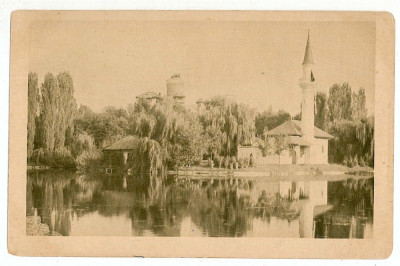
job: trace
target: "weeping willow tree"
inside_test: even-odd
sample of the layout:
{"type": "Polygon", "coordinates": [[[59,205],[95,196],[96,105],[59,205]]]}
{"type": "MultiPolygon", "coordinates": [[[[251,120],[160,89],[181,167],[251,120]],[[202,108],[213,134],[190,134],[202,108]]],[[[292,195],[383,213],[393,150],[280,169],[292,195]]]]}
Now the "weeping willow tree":
{"type": "Polygon", "coordinates": [[[141,138],[145,138],[157,142],[162,150],[164,151],[165,161],[169,166],[180,166],[184,164],[192,164],[200,159],[204,148],[203,143],[202,128],[196,116],[192,113],[182,108],[177,108],[173,99],[165,98],[156,104],[151,106],[146,101],[140,100],[133,106],[129,106],[129,112],[131,117],[130,122],[130,133],[141,138]]]}
{"type": "Polygon", "coordinates": [[[149,191],[155,191],[158,184],[165,176],[164,168],[166,155],[165,152],[157,141],[145,137],[143,138],[137,138],[136,143],[135,141],[136,146],[129,154],[127,161],[127,167],[132,169],[133,173],[135,173],[137,179],[141,187],[149,188],[149,191]]]}
{"type": "Polygon", "coordinates": [[[205,110],[200,114],[199,118],[205,131],[211,131],[217,129],[222,133],[222,143],[220,153],[225,156],[237,156],[237,145],[250,145],[255,135],[255,110],[243,104],[237,104],[239,103],[229,101],[222,97],[214,97],[205,102],[205,110]]]}

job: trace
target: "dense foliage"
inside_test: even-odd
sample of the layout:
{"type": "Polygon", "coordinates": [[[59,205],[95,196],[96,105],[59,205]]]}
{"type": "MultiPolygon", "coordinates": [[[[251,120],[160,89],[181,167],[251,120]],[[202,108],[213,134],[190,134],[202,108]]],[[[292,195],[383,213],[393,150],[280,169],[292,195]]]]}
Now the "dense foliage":
{"type": "MultiPolygon", "coordinates": [[[[237,149],[239,145],[245,146],[257,142],[263,155],[272,154],[280,155],[287,146],[283,137],[277,137],[272,143],[265,137],[265,133],[291,118],[289,113],[283,110],[273,112],[271,108],[259,114],[249,106],[221,97],[213,97],[203,102],[204,108],[196,113],[189,110],[167,97],[159,99],[155,104],[140,99],[126,108],[105,107],[101,112],[93,112],[89,107],[81,105],[78,110],[74,96],[73,80],[69,73],[63,72],[55,76],[50,73],[46,74],[39,90],[37,73],[28,73],[28,119],[27,150],[30,163],[43,164],[58,167],[76,167],[85,168],[91,165],[100,165],[102,158],[101,150],[126,136],[132,135],[137,137],[137,149],[129,155],[128,165],[138,173],[149,177],[149,184],[165,170],[165,166],[172,168],[199,163],[203,157],[209,158],[210,166],[237,168],[241,166],[246,167],[252,164],[249,158],[237,158],[237,149]]],[[[325,93],[317,92],[315,99],[315,125],[335,136],[329,143],[329,160],[336,163],[365,164],[373,165],[374,151],[374,116],[367,117],[366,100],[364,88],[354,92],[348,83],[334,84],[330,89],[328,97],[325,93]]],[[[296,116],[301,119],[301,113],[296,116]]]]}
{"type": "Polygon", "coordinates": [[[133,106],[129,107],[130,118],[129,133],[143,138],[147,138],[156,141],[165,152],[165,160],[171,167],[187,165],[191,165],[200,160],[204,150],[202,128],[196,116],[189,111],[176,105],[173,99],[166,98],[153,105],[149,105],[146,101],[140,100],[133,106]]]}
{"type": "Polygon", "coordinates": [[[291,117],[289,113],[283,110],[279,110],[278,112],[273,112],[272,107],[268,107],[270,108],[268,110],[261,113],[258,113],[255,119],[255,123],[256,131],[257,136],[262,137],[265,133],[265,132],[274,128],[289,120],[290,120],[291,117]]]}
{"type": "Polygon", "coordinates": [[[255,110],[246,105],[230,101],[223,97],[214,97],[204,102],[206,109],[199,114],[199,118],[206,135],[209,150],[216,154],[231,156],[237,155],[237,145],[250,145],[255,136],[255,110]],[[220,145],[216,143],[220,141],[220,145]]]}
{"type": "Polygon", "coordinates": [[[38,77],[36,73],[29,73],[28,78],[28,108],[27,131],[27,155],[29,159],[31,157],[34,149],[34,140],[36,128],[36,119],[37,113],[39,109],[39,96],[38,77]]]}
{"type": "Polygon", "coordinates": [[[41,90],[42,97],[41,101],[39,121],[39,126],[41,130],[41,135],[39,137],[40,144],[43,149],[48,152],[52,152],[58,149],[64,148],[65,146],[66,137],[72,137],[71,131],[73,130],[73,121],[76,109],[76,103],[73,95],[74,91],[71,77],[68,73],[64,72],[55,77],[49,72],[45,77],[41,90]]]}
{"type": "Polygon", "coordinates": [[[363,163],[374,166],[374,116],[367,116],[365,90],[362,88],[353,93],[350,86],[347,82],[342,84],[334,84],[329,91],[329,97],[327,103],[327,107],[319,109],[320,113],[316,116],[323,116],[320,114],[326,113],[326,130],[335,138],[329,141],[329,158],[330,162],[339,163],[351,161],[351,165],[359,164],[360,159],[363,163]]]}

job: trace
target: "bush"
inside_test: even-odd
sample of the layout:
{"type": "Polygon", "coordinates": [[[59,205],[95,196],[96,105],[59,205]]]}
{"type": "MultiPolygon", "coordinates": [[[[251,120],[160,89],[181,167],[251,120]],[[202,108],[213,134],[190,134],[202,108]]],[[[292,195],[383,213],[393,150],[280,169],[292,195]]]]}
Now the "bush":
{"type": "Polygon", "coordinates": [[[193,165],[196,165],[197,166],[201,164],[201,159],[196,159],[194,160],[193,161],[193,165]]]}
{"type": "Polygon", "coordinates": [[[350,157],[349,160],[347,162],[347,167],[351,168],[354,167],[354,164],[352,159],[350,157]]]}
{"type": "Polygon", "coordinates": [[[212,161],[210,157],[208,160],[208,166],[211,168],[215,167],[214,166],[214,162],[213,159],[212,161]]]}
{"type": "Polygon", "coordinates": [[[226,168],[229,168],[230,160],[229,156],[226,156],[224,160],[224,165],[222,165],[226,168]]]}
{"type": "Polygon", "coordinates": [[[238,169],[239,167],[239,163],[236,157],[232,157],[232,160],[231,158],[233,165],[233,167],[234,169],[238,169]]]}
{"type": "Polygon", "coordinates": [[[101,151],[97,150],[93,150],[89,151],[85,151],[76,158],[76,164],[78,168],[83,169],[91,168],[100,166],[102,163],[103,155],[101,151]]]}
{"type": "Polygon", "coordinates": [[[354,166],[358,166],[358,158],[357,153],[354,157],[353,162],[354,166]]]}
{"type": "Polygon", "coordinates": [[[71,149],[72,155],[76,157],[81,154],[85,151],[89,151],[94,149],[95,148],[95,144],[94,139],[91,135],[89,135],[85,132],[83,133],[81,133],[74,136],[73,141],[71,145],[71,149]]]}
{"type": "Polygon", "coordinates": [[[61,148],[57,148],[55,151],[51,152],[45,151],[41,163],[42,163],[49,166],[59,168],[75,168],[76,166],[75,161],[71,153],[67,148],[63,147],[61,148]]]}
{"type": "Polygon", "coordinates": [[[236,161],[236,157],[232,156],[231,158],[230,156],[230,169],[234,169],[236,165],[237,159],[236,161]]]}
{"type": "Polygon", "coordinates": [[[347,166],[348,158],[345,156],[342,163],[341,164],[345,166],[347,166]]]}
{"type": "Polygon", "coordinates": [[[238,159],[238,168],[243,168],[244,166],[244,161],[242,157],[238,159]]]}
{"type": "Polygon", "coordinates": [[[38,148],[40,149],[35,149],[32,154],[30,158],[30,162],[32,163],[32,162],[36,164],[36,165],[40,165],[38,164],[43,163],[44,159],[45,152],[44,152],[43,148],[38,148]]]}
{"type": "Polygon", "coordinates": [[[359,164],[362,168],[363,167],[365,166],[365,162],[363,157],[360,157],[359,164]]]}
{"type": "Polygon", "coordinates": [[[248,157],[244,157],[243,161],[243,165],[244,167],[242,168],[247,168],[249,165],[249,158],[248,157]]]}
{"type": "Polygon", "coordinates": [[[213,159],[214,163],[215,168],[216,167],[220,167],[221,165],[221,157],[219,156],[214,156],[214,161],[213,159]]]}

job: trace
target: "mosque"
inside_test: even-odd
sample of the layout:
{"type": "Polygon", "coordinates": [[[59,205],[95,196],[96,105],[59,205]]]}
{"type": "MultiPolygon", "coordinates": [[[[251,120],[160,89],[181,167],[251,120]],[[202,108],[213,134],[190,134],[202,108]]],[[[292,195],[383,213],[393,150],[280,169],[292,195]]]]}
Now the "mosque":
{"type": "Polygon", "coordinates": [[[330,134],[314,126],[314,98],[316,82],[312,70],[314,64],[311,47],[310,37],[308,33],[308,36],[303,63],[303,76],[299,81],[299,85],[302,90],[301,121],[295,120],[287,121],[266,133],[267,137],[285,136],[289,145],[289,149],[281,155],[280,162],[282,164],[328,164],[328,140],[334,137],[330,135],[330,134]]]}
{"type": "MultiPolygon", "coordinates": [[[[316,83],[312,70],[314,64],[311,47],[310,35],[308,35],[304,58],[302,65],[303,67],[303,74],[299,81],[299,85],[302,90],[301,115],[301,121],[297,120],[290,120],[267,132],[266,136],[272,139],[278,136],[284,136],[288,145],[288,149],[284,150],[279,156],[275,155],[271,155],[266,157],[261,157],[259,149],[255,146],[238,146],[238,158],[242,157],[255,156],[258,164],[282,164],[328,164],[328,140],[334,137],[330,134],[314,126],[314,99],[316,83]]],[[[166,82],[167,92],[166,96],[174,99],[177,105],[185,105],[184,83],[179,74],[174,74],[166,82]]],[[[152,104],[161,99],[161,95],[153,92],[147,92],[136,97],[145,100],[152,104]]],[[[197,109],[199,113],[204,107],[204,101],[200,99],[197,102],[197,109]]]]}

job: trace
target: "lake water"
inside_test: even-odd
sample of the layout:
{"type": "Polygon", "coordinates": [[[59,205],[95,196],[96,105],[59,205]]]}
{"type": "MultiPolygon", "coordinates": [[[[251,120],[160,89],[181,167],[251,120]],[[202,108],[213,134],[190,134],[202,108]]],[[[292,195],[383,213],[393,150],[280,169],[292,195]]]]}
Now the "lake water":
{"type": "Polygon", "coordinates": [[[210,182],[184,180],[169,178],[165,184],[153,189],[151,193],[142,193],[133,187],[129,177],[99,175],[91,176],[63,170],[45,170],[41,171],[28,171],[27,180],[27,216],[40,216],[43,223],[47,224],[51,231],[66,236],[134,236],[237,237],[322,238],[372,238],[373,224],[374,178],[351,178],[345,177],[335,181],[322,181],[309,178],[303,181],[272,181],[267,178],[260,178],[253,181],[227,180],[210,182]]]}

